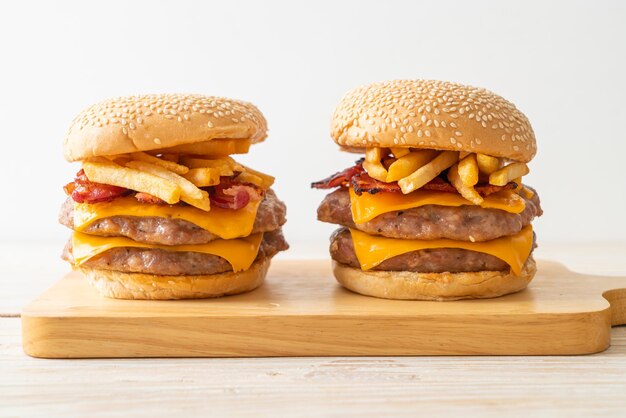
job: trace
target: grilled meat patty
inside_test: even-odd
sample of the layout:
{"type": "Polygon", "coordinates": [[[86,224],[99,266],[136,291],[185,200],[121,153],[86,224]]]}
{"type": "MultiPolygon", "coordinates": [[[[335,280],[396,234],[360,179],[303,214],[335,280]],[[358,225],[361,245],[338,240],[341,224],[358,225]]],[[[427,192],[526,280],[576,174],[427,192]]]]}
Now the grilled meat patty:
{"type": "MultiPolygon", "coordinates": [[[[113,270],[117,271],[161,275],[209,275],[232,271],[231,265],[224,259],[215,255],[193,252],[178,252],[152,248],[121,247],[111,249],[97,255],[83,263],[82,266],[97,269],[113,270]]],[[[264,233],[256,260],[272,257],[278,252],[289,248],[283,236],[282,229],[273,231],[264,233]]],[[[61,258],[73,264],[72,244],[70,239],[65,248],[61,258]]]]}
{"type": "MultiPolygon", "coordinates": [[[[445,272],[451,272],[502,271],[510,269],[508,264],[496,257],[491,255],[462,249],[450,248],[426,249],[402,254],[389,259],[376,266],[373,270],[399,271],[430,272],[438,273],[445,272]]],[[[330,253],[333,260],[346,265],[360,269],[360,264],[355,253],[352,239],[349,230],[345,228],[338,228],[331,237],[330,253]]]]}
{"type": "MultiPolygon", "coordinates": [[[[115,216],[95,221],[81,232],[94,235],[105,236],[124,236],[139,242],[162,245],[174,245],[203,244],[220,238],[190,222],[180,219],[157,217],[115,216]]],[[[266,192],[263,200],[259,206],[252,233],[274,231],[286,222],[286,208],[283,202],[278,199],[272,189],[266,192]]],[[[74,202],[69,197],[62,207],[59,217],[60,223],[74,230],[73,214],[74,202]]]]}
{"type": "Polygon", "coordinates": [[[518,233],[524,227],[531,223],[533,218],[542,214],[539,197],[536,193],[531,199],[526,199],[526,208],[522,213],[516,214],[497,209],[485,209],[478,206],[468,205],[454,207],[435,205],[427,205],[400,211],[394,211],[380,215],[368,222],[361,224],[355,224],[352,218],[349,193],[347,189],[341,188],[327,195],[318,208],[318,220],[360,230],[369,234],[401,239],[415,239],[430,240],[444,238],[462,241],[486,241],[518,233]]]}

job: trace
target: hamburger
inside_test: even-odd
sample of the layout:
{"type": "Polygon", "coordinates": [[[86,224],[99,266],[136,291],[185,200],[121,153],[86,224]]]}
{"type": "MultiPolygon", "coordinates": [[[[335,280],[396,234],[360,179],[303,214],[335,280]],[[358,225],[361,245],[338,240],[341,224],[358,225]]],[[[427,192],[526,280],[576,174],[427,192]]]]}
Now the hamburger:
{"type": "Polygon", "coordinates": [[[531,223],[542,211],[537,193],[521,181],[529,171],[527,164],[536,154],[536,137],[526,116],[504,98],[485,89],[447,82],[424,80],[399,80],[372,84],[354,89],[345,95],[334,111],[331,124],[331,137],[342,149],[366,154],[355,165],[313,184],[313,188],[334,190],[324,198],[317,212],[319,221],[340,225],[331,238],[330,250],[335,278],[346,288],[361,294],[383,298],[421,300],[449,300],[495,297],[523,290],[535,275],[536,267],[532,254],[535,238],[531,223]]]}
{"type": "Polygon", "coordinates": [[[251,145],[263,141],[267,135],[267,123],[261,112],[252,104],[238,100],[200,95],[159,94],[117,98],[101,102],[82,111],[73,121],[64,142],[64,156],[70,162],[80,162],[82,166],[75,179],[64,187],[67,197],[59,216],[61,223],[74,231],[61,256],[83,274],[104,296],[125,299],[176,299],[216,297],[250,291],[263,283],[273,255],[288,248],[280,229],[286,220],[286,208],[271,188],[275,178],[238,163],[230,155],[247,153],[251,145]]]}

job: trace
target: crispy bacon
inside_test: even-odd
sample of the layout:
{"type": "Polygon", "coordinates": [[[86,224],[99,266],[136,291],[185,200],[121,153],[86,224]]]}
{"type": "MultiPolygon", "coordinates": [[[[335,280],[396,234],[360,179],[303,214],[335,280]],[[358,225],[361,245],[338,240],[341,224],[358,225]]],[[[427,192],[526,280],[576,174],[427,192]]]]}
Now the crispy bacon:
{"type": "Polygon", "coordinates": [[[130,191],[125,188],[88,181],[89,180],[82,169],[77,174],[75,180],[64,187],[64,191],[76,202],[81,203],[87,203],[91,204],[95,203],[111,201],[116,198],[126,194],[130,191]]]}
{"type": "Polygon", "coordinates": [[[323,189],[328,189],[338,187],[346,187],[351,184],[351,180],[356,176],[364,172],[362,165],[362,160],[359,160],[355,165],[344,170],[336,173],[332,175],[325,179],[312,183],[311,186],[312,188],[323,189]]]}
{"type": "Polygon", "coordinates": [[[386,183],[375,179],[370,176],[365,172],[361,173],[356,175],[351,179],[351,184],[356,194],[360,195],[364,192],[371,194],[375,194],[379,192],[402,192],[397,182],[386,183]]]}
{"type": "Polygon", "coordinates": [[[516,182],[510,182],[504,186],[499,186],[488,184],[478,184],[475,188],[476,190],[481,196],[486,197],[494,193],[504,190],[511,190],[516,188],[516,182]]]}
{"type": "Polygon", "coordinates": [[[166,204],[167,202],[157,197],[147,193],[141,192],[139,192],[135,194],[135,198],[141,203],[152,204],[166,204]]]}
{"type": "Polygon", "coordinates": [[[248,183],[238,182],[229,177],[221,177],[219,184],[211,188],[210,193],[211,204],[221,208],[237,210],[243,208],[251,201],[261,200],[264,196],[264,190],[254,184],[248,183]]]}

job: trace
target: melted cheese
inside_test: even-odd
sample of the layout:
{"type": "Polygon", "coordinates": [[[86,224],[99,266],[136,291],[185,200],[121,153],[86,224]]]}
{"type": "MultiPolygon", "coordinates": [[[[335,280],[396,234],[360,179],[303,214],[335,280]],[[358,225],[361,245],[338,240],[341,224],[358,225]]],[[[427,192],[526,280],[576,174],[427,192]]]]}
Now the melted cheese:
{"type": "Polygon", "coordinates": [[[263,234],[259,233],[243,238],[224,240],[216,240],[205,244],[169,246],[148,244],[139,242],[123,237],[105,237],[90,235],[75,231],[72,237],[72,251],[76,266],[80,265],[93,257],[110,249],[122,247],[149,248],[156,248],[168,251],[195,252],[215,255],[223,258],[229,262],[235,272],[249,269],[256,258],[263,234]]]}
{"type": "MultiPolygon", "coordinates": [[[[382,214],[390,212],[409,209],[427,205],[456,206],[473,205],[473,203],[454,193],[450,193],[418,190],[409,194],[393,193],[383,193],[375,194],[363,193],[359,196],[354,192],[353,188],[349,188],[350,194],[352,216],[355,223],[359,224],[367,222],[382,214]]],[[[499,209],[512,213],[521,213],[525,207],[525,201],[516,193],[512,191],[502,191],[488,196],[484,200],[480,207],[487,208],[499,209]]]]}
{"type": "Polygon", "coordinates": [[[533,235],[532,226],[528,225],[517,234],[512,236],[508,236],[485,242],[465,242],[446,239],[430,240],[403,240],[370,235],[354,229],[350,230],[356,255],[363,270],[368,270],[393,257],[410,252],[427,249],[444,248],[457,248],[489,254],[498,258],[509,264],[513,272],[517,275],[521,273],[523,266],[531,252],[533,243],[533,235]]]}
{"type": "Polygon", "coordinates": [[[231,239],[250,235],[253,227],[260,201],[251,202],[243,208],[238,210],[223,209],[215,206],[208,212],[199,209],[191,206],[169,205],[155,205],[138,203],[133,197],[124,197],[108,202],[89,204],[74,203],[74,226],[77,231],[83,231],[95,220],[116,216],[160,217],[185,220],[224,239],[231,239]]]}

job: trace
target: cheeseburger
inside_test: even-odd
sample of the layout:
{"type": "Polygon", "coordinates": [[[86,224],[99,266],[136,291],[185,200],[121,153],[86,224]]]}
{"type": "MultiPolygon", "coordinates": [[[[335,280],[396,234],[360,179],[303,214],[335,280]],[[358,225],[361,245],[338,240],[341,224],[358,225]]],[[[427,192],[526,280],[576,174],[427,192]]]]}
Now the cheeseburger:
{"type": "Polygon", "coordinates": [[[118,98],[101,102],[86,109],[74,119],[64,143],[64,155],[69,162],[80,162],[82,166],[75,179],[64,187],[67,197],[60,214],[60,222],[74,231],[61,256],[82,273],[104,296],[126,299],[174,299],[214,297],[245,292],[258,287],[263,281],[273,255],[288,248],[280,228],[285,222],[286,208],[271,189],[274,178],[238,163],[229,155],[247,153],[250,145],[263,141],[267,135],[266,119],[254,105],[237,100],[199,95],[163,94],[118,98]]]}
{"type": "Polygon", "coordinates": [[[496,297],[525,289],[537,270],[532,254],[535,244],[531,221],[542,213],[538,196],[533,189],[524,185],[521,178],[529,172],[527,164],[536,154],[535,136],[527,118],[512,103],[485,89],[446,82],[423,80],[402,80],[372,84],[349,91],[334,111],[331,126],[332,139],[343,149],[366,154],[354,166],[313,184],[313,188],[336,189],[325,197],[318,210],[318,220],[340,225],[331,238],[330,250],[335,278],[346,288],[361,294],[391,299],[442,300],[496,297]]]}

